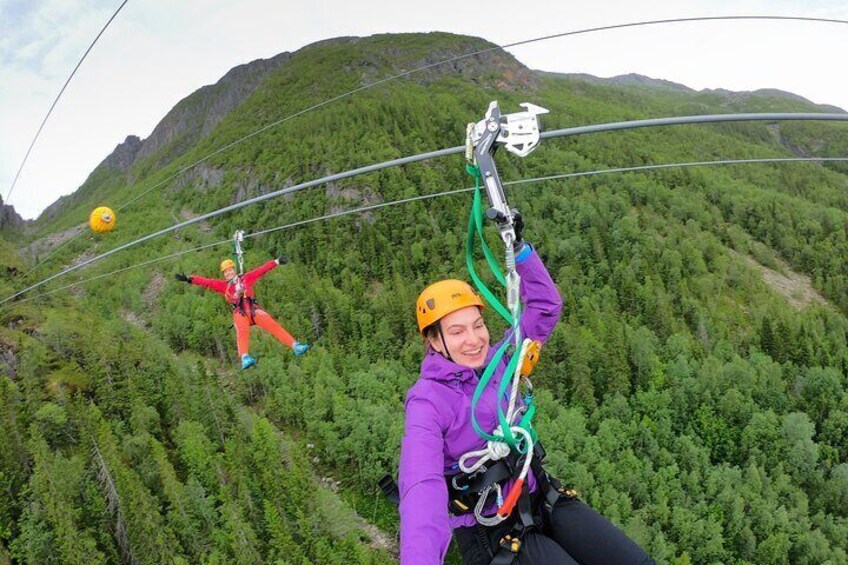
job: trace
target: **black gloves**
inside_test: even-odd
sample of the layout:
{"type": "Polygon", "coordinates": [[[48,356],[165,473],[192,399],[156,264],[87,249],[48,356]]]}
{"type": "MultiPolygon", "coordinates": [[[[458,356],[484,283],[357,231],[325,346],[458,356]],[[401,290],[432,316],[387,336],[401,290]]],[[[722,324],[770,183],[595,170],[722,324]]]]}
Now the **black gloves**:
{"type": "Polygon", "coordinates": [[[523,218],[521,214],[517,209],[513,208],[511,211],[513,216],[513,227],[515,234],[516,240],[515,238],[514,247],[517,248],[521,247],[523,240],[523,235],[524,223],[523,218]]]}
{"type": "Polygon", "coordinates": [[[276,259],[277,263],[280,265],[284,264],[288,262],[288,258],[284,255],[279,255],[276,259]]]}
{"type": "Polygon", "coordinates": [[[176,274],[175,275],[175,279],[182,282],[191,283],[193,278],[182,273],[178,273],[176,274]]]}

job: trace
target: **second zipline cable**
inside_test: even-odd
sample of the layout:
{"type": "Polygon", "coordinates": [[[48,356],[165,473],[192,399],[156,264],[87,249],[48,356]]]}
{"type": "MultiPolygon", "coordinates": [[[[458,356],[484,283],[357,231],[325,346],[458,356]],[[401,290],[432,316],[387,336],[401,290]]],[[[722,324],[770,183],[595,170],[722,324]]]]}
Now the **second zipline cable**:
{"type": "MultiPolygon", "coordinates": [[[[601,175],[687,167],[766,163],[831,162],[848,162],[848,157],[806,157],[804,158],[753,158],[749,159],[702,161],[621,167],[581,172],[565,173],[505,182],[504,186],[510,186],[565,179],[601,175]]],[[[244,235],[245,240],[283,230],[357,213],[362,213],[386,207],[459,194],[474,191],[473,187],[417,196],[340,211],[290,223],[244,235]]],[[[116,274],[178,257],[187,254],[231,243],[231,238],[156,258],[79,281],[17,301],[23,303],[30,301],[116,274]]]]}
{"type": "MultiPolygon", "coordinates": [[[[0,301],[1,305],[50,281],[141,243],[182,228],[250,205],[315,186],[388,168],[455,154],[465,152],[465,146],[457,146],[378,163],[327,176],[246,200],[182,222],[119,246],[99,255],[81,262],[11,295],[0,301]]],[[[785,120],[848,121],[848,114],[808,113],[752,113],[685,116],[609,123],[561,129],[542,133],[542,138],[558,137],[649,127],[673,125],[747,121],[780,121],[785,120]]]]}

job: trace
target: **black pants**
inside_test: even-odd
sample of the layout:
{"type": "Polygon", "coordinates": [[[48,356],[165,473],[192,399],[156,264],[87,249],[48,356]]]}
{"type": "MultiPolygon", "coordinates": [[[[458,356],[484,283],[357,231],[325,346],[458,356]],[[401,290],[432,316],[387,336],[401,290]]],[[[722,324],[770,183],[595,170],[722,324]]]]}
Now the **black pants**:
{"type": "MultiPolygon", "coordinates": [[[[520,565],[646,565],[655,563],[651,557],[639,546],[609,521],[580,500],[561,497],[550,513],[542,510],[544,526],[540,529],[535,528],[524,534],[516,563],[520,565]]],[[[499,548],[499,540],[512,530],[513,521],[509,520],[496,527],[477,526],[458,528],[454,532],[464,565],[488,565],[499,548]]]]}

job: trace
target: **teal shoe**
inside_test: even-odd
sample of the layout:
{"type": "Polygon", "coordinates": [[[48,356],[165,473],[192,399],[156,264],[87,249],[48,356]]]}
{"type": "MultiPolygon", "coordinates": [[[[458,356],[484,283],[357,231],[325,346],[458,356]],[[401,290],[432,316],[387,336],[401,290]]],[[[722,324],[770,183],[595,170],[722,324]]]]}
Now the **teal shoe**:
{"type": "Polygon", "coordinates": [[[256,364],[256,359],[248,354],[244,354],[241,359],[242,365],[242,369],[248,369],[256,364]]]}
{"type": "Polygon", "coordinates": [[[301,356],[309,350],[310,346],[307,344],[302,344],[297,341],[293,342],[293,351],[296,356],[301,356]]]}

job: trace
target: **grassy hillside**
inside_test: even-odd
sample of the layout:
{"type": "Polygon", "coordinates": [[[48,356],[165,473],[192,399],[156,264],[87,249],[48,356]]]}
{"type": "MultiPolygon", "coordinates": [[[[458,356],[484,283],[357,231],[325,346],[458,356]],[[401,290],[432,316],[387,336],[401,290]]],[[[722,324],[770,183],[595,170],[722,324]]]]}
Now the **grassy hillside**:
{"type": "MultiPolygon", "coordinates": [[[[292,259],[259,284],[259,301],[296,336],[317,346],[299,360],[267,337],[254,334],[257,368],[237,373],[228,311],[220,298],[172,280],[177,271],[213,276],[227,246],[117,274],[0,311],[0,355],[7,362],[0,383],[0,482],[0,552],[25,562],[189,562],[391,562],[376,525],[393,538],[397,513],[375,493],[375,480],[397,465],[405,391],[415,381],[422,352],[411,307],[420,288],[439,277],[462,277],[467,195],[400,206],[250,239],[247,260],[253,266],[283,251],[292,259]]],[[[848,177],[839,165],[783,164],[669,170],[518,185],[507,194],[527,220],[526,238],[538,247],[565,300],[566,309],[536,372],[540,409],[537,421],[552,471],[647,548],[660,563],[848,563],[848,228],[848,177]],[[807,275],[826,302],[799,309],[765,281],[757,265],[807,275]]],[[[818,110],[782,96],[730,97],[533,74],[506,54],[487,54],[379,86],[282,124],[213,157],[125,209],[113,234],[80,238],[62,250],[61,260],[85,258],[195,214],[333,172],[462,143],[466,122],[478,120],[491,98],[509,113],[525,100],[549,108],[546,128],[698,113],[818,110]]],[[[119,205],[218,148],[300,109],[393,73],[486,46],[475,38],[428,34],[328,41],[293,54],[204,138],[161,168],[174,146],[139,160],[126,171],[94,174],[75,201],[38,226],[43,236],[78,224],[95,202],[119,205]]],[[[841,123],[680,126],[549,140],[525,160],[498,154],[503,180],[629,165],[729,158],[843,155],[848,132],[841,123]]],[[[86,278],[229,237],[235,229],[259,231],[343,208],[469,185],[459,156],[375,173],[269,201],[130,249],[79,273],[86,278]]],[[[4,296],[24,283],[1,272],[4,296]]]]}

